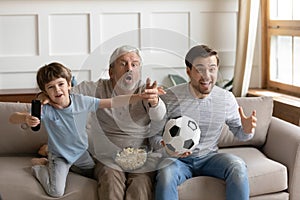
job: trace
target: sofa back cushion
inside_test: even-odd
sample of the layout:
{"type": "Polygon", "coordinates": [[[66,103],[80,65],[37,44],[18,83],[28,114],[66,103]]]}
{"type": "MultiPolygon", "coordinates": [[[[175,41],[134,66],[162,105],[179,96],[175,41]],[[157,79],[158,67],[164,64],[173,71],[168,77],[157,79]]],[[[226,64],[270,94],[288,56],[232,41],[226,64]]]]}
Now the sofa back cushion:
{"type": "Polygon", "coordinates": [[[253,110],[256,110],[257,122],[257,126],[255,130],[255,134],[253,138],[251,140],[242,142],[233,137],[233,135],[226,124],[224,126],[219,142],[219,147],[245,146],[248,145],[259,147],[263,145],[265,142],[269,126],[269,125],[271,121],[273,110],[273,101],[272,97],[236,97],[237,101],[239,105],[243,108],[244,112],[247,117],[251,115],[253,110]]]}
{"type": "Polygon", "coordinates": [[[30,127],[25,124],[12,124],[9,122],[9,118],[12,113],[17,112],[29,111],[31,105],[27,103],[16,103],[0,102],[0,125],[1,123],[0,130],[0,155],[4,155],[27,154],[36,154],[39,148],[42,144],[47,143],[47,135],[45,130],[42,125],[40,130],[36,132],[32,131],[30,127]]]}

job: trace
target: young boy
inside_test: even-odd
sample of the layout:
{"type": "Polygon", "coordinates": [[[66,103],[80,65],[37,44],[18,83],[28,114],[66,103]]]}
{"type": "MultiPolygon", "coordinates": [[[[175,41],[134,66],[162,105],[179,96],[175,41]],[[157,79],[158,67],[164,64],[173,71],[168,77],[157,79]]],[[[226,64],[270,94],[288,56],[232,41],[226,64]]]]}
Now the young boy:
{"type": "MultiPolygon", "coordinates": [[[[119,96],[109,99],[99,99],[87,96],[72,94],[69,93],[71,86],[71,71],[60,63],[51,63],[40,68],[37,73],[37,82],[40,90],[48,96],[50,100],[58,105],[61,109],[55,108],[47,104],[42,107],[41,119],[48,133],[48,159],[43,162],[36,160],[33,163],[32,171],[34,176],[38,179],[48,194],[53,197],[59,197],[63,195],[65,188],[67,175],[72,165],[82,170],[92,170],[95,164],[87,150],[88,146],[88,137],[85,129],[89,112],[94,112],[99,108],[121,107],[129,104],[133,104],[144,99],[157,98],[157,94],[162,94],[164,91],[159,88],[146,89],[144,93],[137,95],[127,95],[119,96]]],[[[15,124],[26,123],[31,127],[37,126],[40,122],[38,118],[33,116],[29,113],[16,112],[11,115],[10,122],[15,124]]]]}

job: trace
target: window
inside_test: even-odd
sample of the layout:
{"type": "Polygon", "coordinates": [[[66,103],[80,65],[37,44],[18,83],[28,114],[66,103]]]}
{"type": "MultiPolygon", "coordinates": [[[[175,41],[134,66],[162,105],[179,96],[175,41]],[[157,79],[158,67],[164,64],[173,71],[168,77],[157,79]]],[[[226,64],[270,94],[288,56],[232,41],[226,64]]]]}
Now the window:
{"type": "Polygon", "coordinates": [[[267,1],[262,1],[263,21],[264,19],[263,32],[263,66],[266,67],[265,70],[266,79],[265,84],[268,89],[274,89],[282,92],[289,93],[300,96],[300,14],[299,10],[300,4],[300,0],[269,0],[267,1]]]}

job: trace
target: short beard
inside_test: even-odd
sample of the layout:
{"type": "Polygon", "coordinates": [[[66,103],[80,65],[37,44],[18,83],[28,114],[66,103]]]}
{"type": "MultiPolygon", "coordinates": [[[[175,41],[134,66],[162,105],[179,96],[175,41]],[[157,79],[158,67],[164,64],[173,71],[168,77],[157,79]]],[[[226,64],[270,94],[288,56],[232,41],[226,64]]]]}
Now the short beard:
{"type": "Polygon", "coordinates": [[[137,83],[129,84],[124,84],[123,81],[118,81],[117,83],[117,87],[126,92],[129,92],[135,90],[137,87],[137,83]]]}
{"type": "Polygon", "coordinates": [[[125,94],[130,94],[134,93],[134,92],[139,86],[140,81],[133,82],[132,84],[127,84],[124,80],[123,78],[122,78],[117,81],[114,89],[120,92],[117,93],[122,94],[120,93],[125,94]]]}
{"type": "Polygon", "coordinates": [[[190,83],[191,87],[192,87],[193,91],[198,98],[203,98],[208,96],[212,90],[214,86],[214,85],[212,86],[210,91],[201,91],[198,85],[194,85],[190,83]]]}

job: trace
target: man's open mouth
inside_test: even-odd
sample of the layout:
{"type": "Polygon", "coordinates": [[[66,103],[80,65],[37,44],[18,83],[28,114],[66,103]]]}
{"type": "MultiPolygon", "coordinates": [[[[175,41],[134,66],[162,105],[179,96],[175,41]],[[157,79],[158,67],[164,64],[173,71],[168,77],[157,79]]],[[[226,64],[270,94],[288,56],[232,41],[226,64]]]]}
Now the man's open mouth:
{"type": "Polygon", "coordinates": [[[132,76],[131,75],[127,75],[125,78],[125,80],[130,81],[132,80],[132,76]]]}

